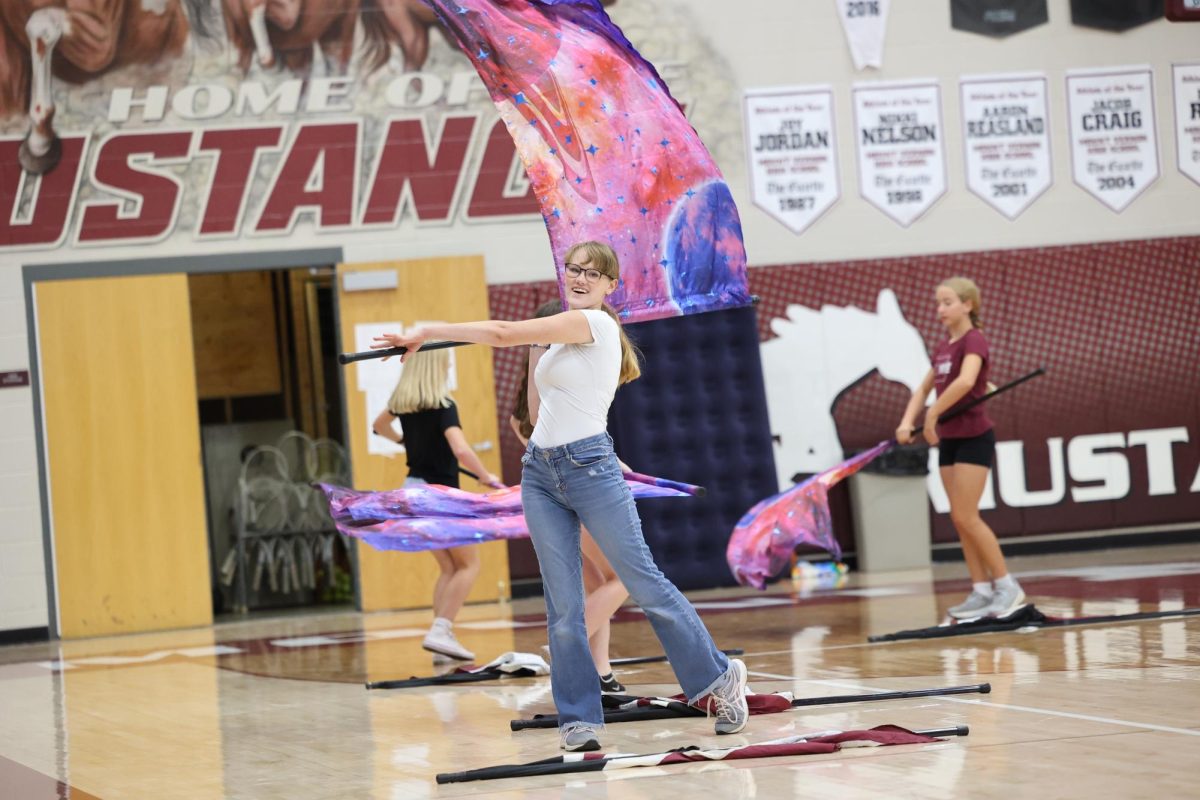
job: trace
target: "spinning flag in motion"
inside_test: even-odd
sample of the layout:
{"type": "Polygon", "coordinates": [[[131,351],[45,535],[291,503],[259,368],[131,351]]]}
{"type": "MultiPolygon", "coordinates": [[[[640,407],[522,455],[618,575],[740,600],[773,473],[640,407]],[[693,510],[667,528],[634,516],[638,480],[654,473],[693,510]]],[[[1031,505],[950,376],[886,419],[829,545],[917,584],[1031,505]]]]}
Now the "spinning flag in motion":
{"type": "Polygon", "coordinates": [[[789,563],[797,546],[803,544],[813,545],[829,552],[836,560],[842,554],[833,533],[828,501],[828,488],[857,472],[877,457],[895,445],[895,440],[887,440],[780,493],[762,500],[747,512],[736,525],[727,548],[727,560],[733,574],[739,583],[764,590],[766,580],[777,574],[789,563]]]}
{"type": "Polygon", "coordinates": [[[729,189],[713,160],[653,66],[641,56],[595,0],[428,0],[480,75],[509,130],[541,206],[561,284],[565,253],[575,243],[592,239],[611,245],[621,261],[621,284],[610,300],[626,322],[633,322],[750,304],[740,220],[729,189]]]}
{"type": "MultiPolygon", "coordinates": [[[[440,485],[415,486],[380,492],[365,492],[322,483],[320,487],[328,497],[330,513],[338,530],[345,534],[359,538],[377,550],[398,550],[412,552],[447,548],[505,539],[527,538],[529,534],[521,504],[521,488],[515,486],[481,495],[440,485]]],[[[624,475],[635,499],[658,497],[683,497],[704,494],[702,487],[630,472],[624,475]]]]}

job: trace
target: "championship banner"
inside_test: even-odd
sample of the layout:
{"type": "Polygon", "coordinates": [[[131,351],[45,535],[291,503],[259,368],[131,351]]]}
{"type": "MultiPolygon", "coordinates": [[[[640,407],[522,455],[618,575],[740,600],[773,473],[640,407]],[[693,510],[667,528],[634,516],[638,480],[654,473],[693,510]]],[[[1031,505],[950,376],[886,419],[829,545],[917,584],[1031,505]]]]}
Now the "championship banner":
{"type": "Polygon", "coordinates": [[[855,136],[859,168],[859,187],[862,197],[906,228],[929,209],[945,192],[947,183],[939,85],[935,79],[912,82],[872,82],[855,84],[852,91],[855,117],[855,136]]]}
{"type": "Polygon", "coordinates": [[[739,216],[730,191],[714,161],[654,66],[643,58],[595,0],[532,0],[518,4],[493,0],[429,0],[444,26],[475,67],[508,129],[539,202],[561,280],[566,252],[576,243],[593,239],[611,245],[624,267],[619,287],[609,300],[625,322],[636,322],[751,304],[746,284],[746,259],[739,216]]]}
{"type": "Polygon", "coordinates": [[[1024,31],[1048,22],[1047,0],[951,0],[951,25],[955,29],[996,37],[1003,37],[1024,31]]]}
{"type": "Polygon", "coordinates": [[[822,86],[747,90],[744,99],[745,126],[751,195],[756,206],[798,235],[828,210],[841,197],[837,163],[833,92],[830,86],[822,86]]]}
{"type": "Polygon", "coordinates": [[[1011,220],[1018,216],[1051,185],[1053,178],[1048,124],[1047,83],[1045,75],[998,76],[964,76],[960,81],[961,110],[967,186],[971,191],[1011,220]]]}
{"type": "Polygon", "coordinates": [[[1153,76],[1149,67],[1068,71],[1066,81],[1073,178],[1077,184],[1115,212],[1120,212],[1159,177],[1159,167],[1153,98],[1153,76]]]}
{"type": "Polygon", "coordinates": [[[1179,171],[1200,185],[1200,62],[1191,64],[1176,64],[1172,67],[1177,149],[1177,163],[1179,171]]]}
{"type": "Polygon", "coordinates": [[[835,0],[838,16],[846,36],[849,49],[856,69],[860,70],[866,67],[881,68],[883,64],[883,47],[890,0],[835,0]]]}

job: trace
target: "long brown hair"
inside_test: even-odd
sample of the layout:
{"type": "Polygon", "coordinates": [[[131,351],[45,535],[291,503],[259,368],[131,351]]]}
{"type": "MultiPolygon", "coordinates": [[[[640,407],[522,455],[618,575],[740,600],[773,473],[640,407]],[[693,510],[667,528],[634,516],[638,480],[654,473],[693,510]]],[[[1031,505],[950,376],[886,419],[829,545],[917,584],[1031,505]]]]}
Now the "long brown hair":
{"type": "MultiPolygon", "coordinates": [[[[571,262],[581,250],[586,253],[592,266],[615,282],[619,282],[619,263],[617,255],[610,246],[599,242],[589,241],[576,244],[569,249],[565,255],[565,262],[571,262]]],[[[617,322],[620,338],[622,360],[619,381],[620,385],[636,380],[641,374],[638,351],[625,332],[617,312],[608,303],[603,303],[602,308],[617,322]]]]}
{"type": "MultiPolygon", "coordinates": [[[[530,416],[528,393],[530,353],[527,349],[525,356],[512,416],[517,419],[523,437],[527,440],[532,436],[533,428],[530,416]]],[[[552,316],[562,312],[562,303],[558,300],[551,300],[539,306],[534,315],[535,318],[542,318],[552,316]]]]}

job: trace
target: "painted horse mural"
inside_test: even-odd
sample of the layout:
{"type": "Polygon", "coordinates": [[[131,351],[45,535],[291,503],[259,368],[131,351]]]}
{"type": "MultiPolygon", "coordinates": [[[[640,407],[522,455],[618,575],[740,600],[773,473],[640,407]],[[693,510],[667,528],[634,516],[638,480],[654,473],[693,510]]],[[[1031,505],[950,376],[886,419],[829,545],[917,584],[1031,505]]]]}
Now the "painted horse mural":
{"type": "Polygon", "coordinates": [[[132,65],[162,65],[183,55],[192,29],[206,26],[211,10],[206,0],[5,0],[0,5],[0,117],[28,114],[30,129],[18,155],[23,168],[33,174],[44,174],[58,163],[62,146],[54,129],[55,106],[53,78],[74,85],[85,84],[109,72],[132,65]]]}

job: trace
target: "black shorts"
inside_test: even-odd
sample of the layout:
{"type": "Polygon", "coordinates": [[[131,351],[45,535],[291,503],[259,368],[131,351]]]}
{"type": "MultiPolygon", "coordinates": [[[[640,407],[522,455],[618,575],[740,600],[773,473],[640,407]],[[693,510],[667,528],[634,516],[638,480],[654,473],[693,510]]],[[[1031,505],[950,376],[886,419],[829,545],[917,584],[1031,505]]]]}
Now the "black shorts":
{"type": "Polygon", "coordinates": [[[973,464],[985,467],[991,467],[995,450],[995,433],[990,429],[984,433],[973,437],[961,438],[942,438],[939,443],[939,466],[944,467],[959,463],[973,464]]]}

